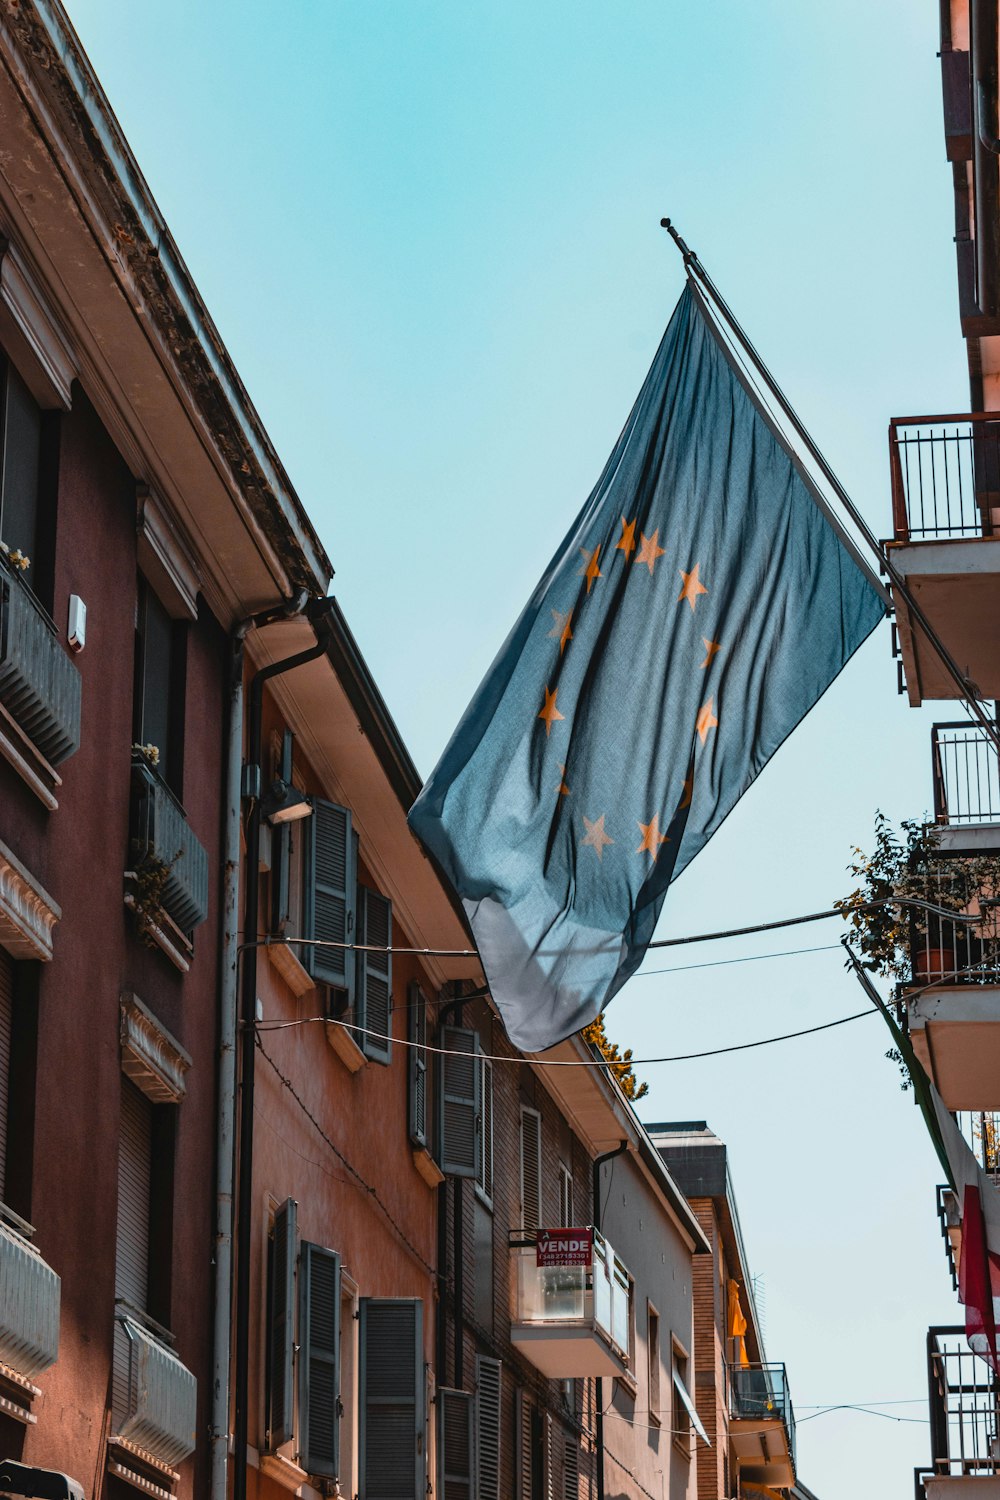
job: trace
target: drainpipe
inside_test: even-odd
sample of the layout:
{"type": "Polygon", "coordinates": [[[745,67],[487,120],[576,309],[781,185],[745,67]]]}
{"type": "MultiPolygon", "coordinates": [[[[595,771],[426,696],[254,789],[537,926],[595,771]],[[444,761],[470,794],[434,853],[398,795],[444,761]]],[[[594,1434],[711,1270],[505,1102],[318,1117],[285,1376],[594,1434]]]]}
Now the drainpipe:
{"type": "Polygon", "coordinates": [[[236,1208],[235,1343],[234,1400],[234,1467],[233,1500],[247,1500],[250,1271],[253,1224],[253,1119],[256,1033],[257,941],[259,914],[259,883],[262,710],[264,686],[270,679],[313,661],[326,652],[332,630],[330,615],[333,599],[309,600],[307,611],[317,637],[315,646],[258,670],[251,682],[248,722],[248,750],[244,785],[250,801],[246,829],[246,880],[244,907],[241,1001],[241,1083],[238,1144],[239,1175],[236,1208]]]}
{"type": "Polygon", "coordinates": [[[241,786],[244,718],[243,679],[244,640],[249,630],[301,612],[308,599],[304,594],[285,602],[280,608],[241,621],[231,636],[227,690],[223,907],[219,1015],[218,1094],[216,1153],[215,1284],[213,1319],[213,1377],[210,1434],[210,1500],[227,1500],[231,1333],[232,1329],[232,1222],[237,1036],[241,786]]]}
{"type": "MultiPolygon", "coordinates": [[[[598,1377],[596,1381],[595,1402],[596,1469],[597,1475],[596,1500],[605,1500],[604,1451],[603,1378],[598,1377]]],[[[595,1230],[601,1231],[600,1169],[607,1162],[626,1152],[629,1146],[628,1140],[623,1140],[616,1148],[594,1159],[592,1166],[593,1220],[595,1230]]]]}

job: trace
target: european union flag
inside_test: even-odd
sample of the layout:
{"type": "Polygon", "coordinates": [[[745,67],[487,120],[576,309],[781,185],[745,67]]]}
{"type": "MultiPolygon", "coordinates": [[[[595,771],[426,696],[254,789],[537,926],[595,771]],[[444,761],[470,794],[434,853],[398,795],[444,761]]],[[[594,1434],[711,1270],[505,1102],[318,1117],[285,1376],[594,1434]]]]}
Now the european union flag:
{"type": "Polygon", "coordinates": [[[642,962],[669,884],[706,843],[779,745],[811,708],[886,612],[882,588],[857,555],[732,359],[699,292],[690,282],[679,301],[642,391],[593,493],[535,590],[410,813],[410,825],[452,881],[468,914],[490,988],[514,1045],[531,1052],[553,1045],[592,1021],[642,962]]]}

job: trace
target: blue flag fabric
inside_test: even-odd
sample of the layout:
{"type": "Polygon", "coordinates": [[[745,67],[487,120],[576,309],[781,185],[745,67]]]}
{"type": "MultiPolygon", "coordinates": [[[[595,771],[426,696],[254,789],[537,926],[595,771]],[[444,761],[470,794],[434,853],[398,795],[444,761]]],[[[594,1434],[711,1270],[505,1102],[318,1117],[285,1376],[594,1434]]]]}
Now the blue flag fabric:
{"type": "Polygon", "coordinates": [[[670,883],[706,843],[779,745],[819,698],[885,613],[884,597],[733,364],[699,292],[689,283],[679,301],[638,400],[593,493],[548,567],[410,813],[410,825],[453,883],[469,917],[490,990],[513,1044],[528,1052],[547,1048],[591,1022],[640,965],[670,883]]]}

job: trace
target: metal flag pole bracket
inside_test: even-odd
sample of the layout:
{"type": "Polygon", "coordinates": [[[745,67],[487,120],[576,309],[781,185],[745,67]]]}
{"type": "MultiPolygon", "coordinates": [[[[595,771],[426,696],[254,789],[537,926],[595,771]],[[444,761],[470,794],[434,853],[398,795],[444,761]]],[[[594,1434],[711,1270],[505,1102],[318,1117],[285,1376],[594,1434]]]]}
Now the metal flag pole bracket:
{"type": "Polygon", "coordinates": [[[960,669],[911,592],[889,556],[855,505],[793,408],[700,261],[698,255],[690,249],[668,217],[660,221],[680,251],[686,271],[704,288],[733,338],[803,445],[889,580],[894,595],[905,602],[913,618],[959,690],[962,699],[996,750],[1000,753],[1000,731],[981,706],[973,683],[960,669]]]}

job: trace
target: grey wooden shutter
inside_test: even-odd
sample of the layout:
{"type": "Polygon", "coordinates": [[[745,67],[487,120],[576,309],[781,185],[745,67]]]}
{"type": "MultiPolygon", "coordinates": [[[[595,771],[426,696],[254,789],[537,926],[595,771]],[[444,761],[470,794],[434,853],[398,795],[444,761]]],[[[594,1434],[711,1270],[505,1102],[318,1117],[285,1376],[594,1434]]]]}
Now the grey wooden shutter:
{"type": "Polygon", "coordinates": [[[408,1110],[410,1139],[415,1145],[426,1148],[428,1143],[427,1116],[427,1054],[425,1050],[427,1030],[426,1019],[426,999],[420,987],[412,983],[408,990],[407,1034],[410,1045],[408,1049],[408,1110]]]}
{"type": "Polygon", "coordinates": [[[391,946],[392,928],[391,901],[365,886],[359,886],[357,891],[358,911],[358,943],[371,946],[375,951],[359,950],[356,993],[357,1022],[362,1031],[359,1040],[362,1050],[370,1059],[387,1064],[391,1062],[392,956],[388,950],[391,946]]]}
{"type": "Polygon", "coordinates": [[[479,1057],[480,1077],[480,1101],[477,1187],[482,1198],[492,1208],[493,1196],[494,1151],[493,1144],[493,1064],[488,1058],[479,1057]]]}
{"type": "Polygon", "coordinates": [[[501,1412],[501,1364],[499,1360],[477,1355],[476,1366],[476,1460],[477,1481],[476,1500],[500,1500],[500,1434],[501,1412]]]}
{"type": "MultiPolygon", "coordinates": [[[[305,910],[307,938],[335,943],[353,943],[355,939],[355,864],[350,811],[321,799],[315,799],[306,853],[305,910]]],[[[347,993],[349,1005],[353,998],[355,965],[353,949],[338,947],[325,948],[305,947],[303,964],[314,979],[347,993]]]]}
{"type": "MultiPolygon", "coordinates": [[[[287,823],[272,829],[272,840],[277,854],[272,861],[272,931],[281,932],[290,915],[290,884],[291,828],[287,823]]],[[[293,736],[291,731],[284,730],[277,775],[288,785],[292,783],[293,736]]],[[[292,948],[293,955],[302,961],[304,949],[292,948]]],[[[293,933],[296,937],[305,934],[293,933]]]]}
{"type": "Polygon", "coordinates": [[[304,1241],[301,1248],[299,1271],[299,1462],[309,1475],[336,1478],[339,1471],[339,1427],[340,1257],[333,1251],[304,1241]]]}
{"type": "Polygon", "coordinates": [[[116,1241],[115,1297],[128,1307],[117,1307],[113,1335],[112,1406],[116,1429],[131,1410],[129,1388],[129,1339],[121,1320],[129,1307],[141,1312],[147,1310],[148,1290],[152,1156],[152,1104],[126,1077],[121,1078],[121,1094],[116,1241]]]}
{"type": "Polygon", "coordinates": [[[438,1414],[439,1491],[444,1500],[474,1500],[473,1479],[474,1445],[473,1418],[473,1396],[469,1393],[454,1389],[440,1388],[437,1393],[438,1414]]]}
{"type": "Polygon", "coordinates": [[[275,1213],[270,1246],[268,1328],[268,1446],[272,1451],[292,1438],[294,1429],[293,1384],[294,1310],[294,1283],[297,1230],[296,1226],[297,1208],[295,1200],[287,1199],[275,1213]]]}
{"type": "Polygon", "coordinates": [[[4,1196],[8,1129],[10,1072],[13,1023],[13,964],[6,952],[0,950],[0,1202],[4,1196]]]}
{"type": "Polygon", "coordinates": [[[563,1495],[562,1500],[578,1500],[579,1494],[579,1445],[576,1439],[566,1434],[564,1438],[563,1478],[563,1495]]]}
{"type": "Polygon", "coordinates": [[[539,1478],[539,1456],[538,1449],[540,1445],[539,1416],[528,1394],[521,1390],[516,1408],[517,1431],[518,1500],[542,1500],[539,1478]]]}
{"type": "Polygon", "coordinates": [[[359,1440],[360,1500],[425,1500],[427,1482],[424,1403],[423,1304],[419,1299],[360,1299],[359,1440]]]}
{"type": "Polygon", "coordinates": [[[550,1413],[545,1413],[545,1490],[546,1500],[563,1500],[562,1469],[562,1433],[550,1413]]]}
{"type": "Polygon", "coordinates": [[[438,1113],[440,1150],[439,1165],[446,1175],[476,1178],[479,1167],[479,1146],[478,1142],[480,1066],[478,1036],[473,1029],[445,1026],[440,1030],[440,1046],[444,1049],[439,1059],[438,1113]]]}
{"type": "Polygon", "coordinates": [[[539,1112],[522,1106],[521,1116],[521,1228],[532,1231],[541,1227],[541,1122],[539,1112]]]}

